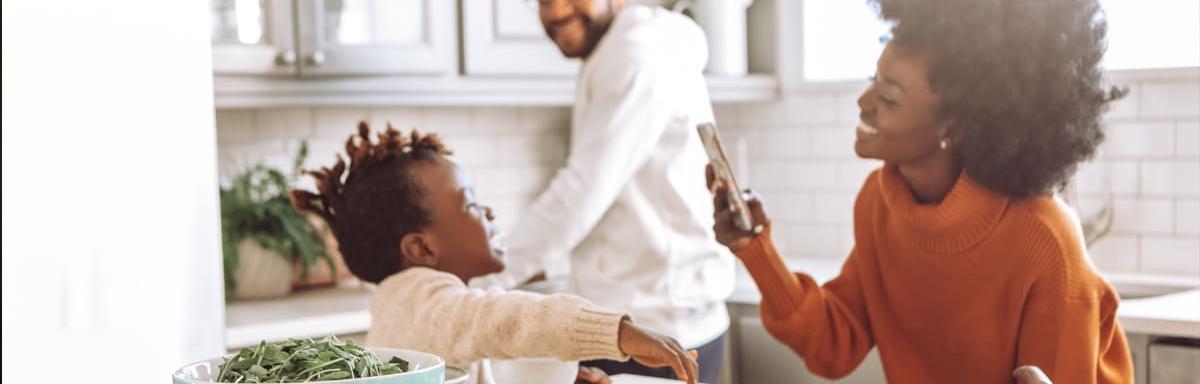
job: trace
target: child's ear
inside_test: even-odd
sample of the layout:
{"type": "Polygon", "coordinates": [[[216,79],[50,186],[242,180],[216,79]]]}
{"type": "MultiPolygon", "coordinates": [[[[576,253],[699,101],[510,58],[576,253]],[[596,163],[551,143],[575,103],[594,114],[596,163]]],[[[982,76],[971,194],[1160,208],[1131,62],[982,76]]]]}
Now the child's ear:
{"type": "Polygon", "coordinates": [[[435,266],[438,262],[438,256],[431,246],[428,235],[418,232],[414,232],[405,235],[401,240],[400,244],[401,252],[405,262],[409,265],[430,266],[435,266]]]}

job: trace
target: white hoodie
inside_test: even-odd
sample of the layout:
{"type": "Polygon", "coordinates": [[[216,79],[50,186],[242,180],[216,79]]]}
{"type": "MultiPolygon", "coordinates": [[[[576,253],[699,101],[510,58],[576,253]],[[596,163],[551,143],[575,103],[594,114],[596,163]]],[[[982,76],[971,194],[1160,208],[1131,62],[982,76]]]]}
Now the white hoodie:
{"type": "Polygon", "coordinates": [[[510,288],[541,271],[569,260],[571,291],[607,309],[630,313],[638,324],[672,337],[689,349],[705,344],[728,330],[729,320],[724,301],[733,289],[734,261],[728,251],[714,240],[711,198],[705,186],[704,169],[707,159],[695,129],[697,123],[714,121],[703,72],[707,54],[704,34],[690,19],[659,7],[629,6],[619,13],[591,55],[584,61],[578,80],[567,164],[504,237],[510,254],[506,271],[480,280],[510,288]]]}

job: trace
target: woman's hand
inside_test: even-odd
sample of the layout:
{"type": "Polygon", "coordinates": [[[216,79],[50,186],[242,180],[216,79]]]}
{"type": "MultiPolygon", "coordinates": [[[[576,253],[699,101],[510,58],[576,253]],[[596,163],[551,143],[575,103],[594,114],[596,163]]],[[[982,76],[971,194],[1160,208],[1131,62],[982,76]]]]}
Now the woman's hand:
{"type": "Polygon", "coordinates": [[[677,378],[692,384],[698,383],[698,367],[693,355],[680,346],[674,339],[640,328],[628,320],[624,320],[620,323],[618,344],[623,353],[629,355],[640,364],[652,367],[671,366],[677,378]]]}
{"type": "Polygon", "coordinates": [[[752,231],[744,231],[737,228],[734,223],[734,217],[739,213],[728,202],[728,185],[716,179],[711,165],[707,165],[706,170],[706,178],[708,187],[713,196],[714,216],[715,222],[713,227],[717,241],[724,245],[735,253],[747,245],[770,224],[770,220],[766,216],[764,207],[759,197],[752,191],[748,190],[741,192],[751,215],[752,231]]]}

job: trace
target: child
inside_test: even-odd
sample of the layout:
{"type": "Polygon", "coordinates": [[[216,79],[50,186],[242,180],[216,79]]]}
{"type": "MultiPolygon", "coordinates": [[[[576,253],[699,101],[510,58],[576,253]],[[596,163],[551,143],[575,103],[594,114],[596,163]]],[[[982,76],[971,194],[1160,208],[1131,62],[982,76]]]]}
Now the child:
{"type": "Polygon", "coordinates": [[[359,122],[357,136],[351,136],[345,145],[350,164],[348,172],[340,154],[334,167],[305,172],[316,179],[318,194],[294,189],[291,194],[295,209],[320,215],[331,227],[347,266],[359,279],[379,285],[371,307],[372,321],[366,344],[422,350],[442,356],[450,366],[468,367],[475,382],[488,382],[490,377],[488,365],[480,360],[549,357],[565,360],[607,359],[622,360],[631,357],[644,365],[672,367],[678,377],[697,378],[695,360],[672,339],[638,328],[626,315],[601,309],[578,297],[468,288],[464,283],[474,277],[502,271],[504,248],[494,241],[495,230],[491,209],[476,202],[471,183],[462,170],[447,157],[451,154],[436,135],[403,134],[390,127],[372,144],[367,123],[359,122]]]}

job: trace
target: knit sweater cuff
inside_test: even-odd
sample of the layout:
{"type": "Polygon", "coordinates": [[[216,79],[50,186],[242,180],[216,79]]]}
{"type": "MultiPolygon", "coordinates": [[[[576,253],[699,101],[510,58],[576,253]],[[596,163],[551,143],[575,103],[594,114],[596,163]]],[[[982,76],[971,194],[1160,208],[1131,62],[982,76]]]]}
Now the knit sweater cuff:
{"type": "Polygon", "coordinates": [[[626,314],[608,311],[593,307],[583,307],[578,310],[575,316],[573,333],[572,337],[575,347],[570,356],[564,356],[564,360],[580,360],[603,359],[622,361],[628,360],[629,356],[623,353],[619,346],[619,332],[621,321],[627,318],[626,314]]]}
{"type": "Polygon", "coordinates": [[[773,314],[785,315],[793,313],[799,309],[799,293],[800,283],[795,275],[787,269],[774,245],[771,236],[771,228],[769,224],[764,231],[753,239],[751,243],[735,253],[744,264],[760,291],[762,306],[773,314]]]}

